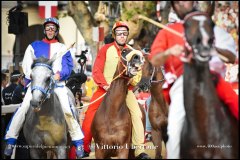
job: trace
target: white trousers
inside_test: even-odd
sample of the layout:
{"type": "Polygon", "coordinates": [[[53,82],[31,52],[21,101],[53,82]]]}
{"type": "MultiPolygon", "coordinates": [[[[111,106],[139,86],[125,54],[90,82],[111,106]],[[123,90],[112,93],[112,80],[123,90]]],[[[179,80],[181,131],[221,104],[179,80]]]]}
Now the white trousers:
{"type": "Polygon", "coordinates": [[[185,111],[183,99],[183,76],[180,76],[175,82],[171,88],[169,94],[170,94],[171,102],[170,107],[169,105],[168,123],[167,132],[168,136],[168,140],[166,145],[167,151],[167,158],[170,159],[179,159],[180,157],[180,143],[181,133],[185,116],[185,111]]]}
{"type": "MultiPolygon", "coordinates": [[[[65,85],[64,87],[58,87],[54,89],[54,91],[57,95],[60,101],[62,109],[64,113],[65,119],[67,123],[69,130],[70,135],[73,141],[83,139],[84,136],[80,127],[80,126],[77,121],[73,116],[70,105],[67,93],[67,89],[65,85]]],[[[17,139],[21,128],[22,128],[23,124],[25,120],[25,117],[30,106],[30,102],[32,98],[31,89],[30,85],[29,87],[23,101],[21,105],[15,113],[9,125],[9,127],[5,136],[5,139],[14,138],[12,139],[17,139]]]]}

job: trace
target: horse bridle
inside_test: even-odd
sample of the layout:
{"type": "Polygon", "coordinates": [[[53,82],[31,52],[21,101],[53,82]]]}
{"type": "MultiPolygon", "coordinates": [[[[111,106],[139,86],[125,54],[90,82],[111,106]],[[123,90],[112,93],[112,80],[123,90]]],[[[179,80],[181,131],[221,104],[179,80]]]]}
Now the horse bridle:
{"type": "MultiPolygon", "coordinates": [[[[187,42],[186,37],[187,36],[184,36],[185,46],[185,47],[189,53],[189,55],[185,58],[180,58],[185,62],[190,62],[191,57],[192,58],[196,59],[202,62],[204,62],[209,61],[211,57],[210,56],[206,57],[202,57],[198,54],[197,54],[199,51],[196,45],[191,45],[187,42]],[[194,57],[193,57],[193,53],[196,56],[194,57]]],[[[194,16],[201,15],[208,17],[208,15],[206,13],[198,11],[194,11],[196,12],[189,13],[189,14],[185,16],[184,21],[184,23],[190,18],[194,16]]]]}
{"type": "MultiPolygon", "coordinates": [[[[46,99],[50,98],[50,96],[52,92],[55,85],[55,81],[53,77],[53,76],[51,76],[49,85],[48,86],[46,89],[39,86],[34,86],[31,88],[31,92],[35,91],[33,90],[38,90],[42,92],[44,96],[45,97],[41,100],[40,105],[44,102],[46,101],[46,99]]],[[[53,75],[53,71],[51,66],[43,63],[37,63],[33,66],[35,67],[36,66],[42,66],[46,67],[51,70],[52,74],[53,75]]]]}
{"type": "MultiPolygon", "coordinates": [[[[153,67],[153,71],[150,79],[148,82],[147,84],[147,82],[143,83],[143,86],[146,86],[149,90],[151,88],[152,84],[157,84],[165,81],[164,75],[165,75],[164,67],[162,65],[160,68],[156,67],[153,67]],[[159,68],[162,73],[163,77],[163,79],[158,80],[154,80],[154,76],[155,72],[159,72],[159,68]]],[[[134,92],[139,88],[143,88],[138,86],[139,87],[135,89],[134,92]]]]}
{"type": "Polygon", "coordinates": [[[160,67],[161,71],[160,69],[161,73],[162,71],[163,79],[157,80],[153,80],[154,76],[154,73],[157,72],[158,72],[159,68],[153,67],[153,70],[150,81],[150,85],[152,83],[160,83],[164,81],[165,81],[164,74],[165,73],[164,68],[163,66],[160,67]]]}
{"type": "MultiPolygon", "coordinates": [[[[126,70],[126,75],[129,76],[130,71],[132,67],[130,65],[129,61],[121,55],[120,58],[120,60],[119,60],[124,67],[125,69],[123,70],[126,70]],[[126,62],[126,65],[123,63],[126,62]]],[[[129,77],[123,76],[124,78],[128,78],[129,77]]],[[[141,59],[142,64],[144,60],[141,59]]]]}

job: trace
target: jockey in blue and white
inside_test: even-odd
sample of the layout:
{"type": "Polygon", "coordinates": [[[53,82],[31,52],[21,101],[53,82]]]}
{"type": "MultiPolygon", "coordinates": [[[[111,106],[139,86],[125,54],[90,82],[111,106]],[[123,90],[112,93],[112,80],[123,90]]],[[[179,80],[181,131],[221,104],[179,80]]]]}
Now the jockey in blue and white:
{"type": "MultiPolygon", "coordinates": [[[[82,147],[83,143],[83,138],[84,136],[82,132],[79,124],[73,115],[73,112],[70,105],[69,100],[67,93],[67,89],[64,81],[67,80],[70,75],[73,68],[73,59],[71,55],[74,49],[70,49],[68,52],[66,46],[58,41],[57,36],[60,28],[58,20],[55,18],[47,18],[43,24],[44,28],[44,32],[45,38],[41,41],[36,41],[30,44],[26,49],[22,64],[24,74],[27,81],[30,83],[31,79],[30,75],[32,70],[31,67],[35,58],[43,57],[51,59],[56,52],[59,56],[53,63],[52,67],[54,74],[54,78],[57,82],[57,86],[64,86],[62,87],[56,87],[54,90],[60,101],[62,109],[64,113],[67,124],[72,141],[76,148],[76,154],[78,158],[83,157],[83,151],[82,147]],[[63,55],[61,54],[67,52],[63,55]]],[[[7,157],[12,155],[13,148],[16,143],[19,133],[22,127],[25,120],[26,115],[30,105],[30,101],[32,97],[31,90],[29,86],[27,92],[21,105],[15,113],[7,128],[5,139],[7,141],[7,145],[4,152],[7,157]]]]}

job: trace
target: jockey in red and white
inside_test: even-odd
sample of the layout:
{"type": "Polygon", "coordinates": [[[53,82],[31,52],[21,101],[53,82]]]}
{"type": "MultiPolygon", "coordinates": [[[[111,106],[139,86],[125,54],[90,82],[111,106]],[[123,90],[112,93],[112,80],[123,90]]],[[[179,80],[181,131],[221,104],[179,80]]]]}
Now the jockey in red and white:
{"type": "MultiPolygon", "coordinates": [[[[82,132],[79,124],[73,115],[74,107],[69,103],[69,98],[67,94],[67,89],[64,81],[67,80],[70,75],[73,68],[73,60],[72,56],[73,48],[67,51],[67,47],[63,44],[59,42],[57,36],[60,28],[58,20],[55,18],[47,18],[43,24],[44,28],[44,32],[45,38],[40,41],[36,41],[30,44],[26,49],[22,64],[24,74],[27,82],[30,83],[31,79],[30,75],[32,70],[31,67],[35,58],[43,57],[51,59],[55,53],[60,56],[53,62],[52,69],[54,73],[54,79],[57,81],[57,85],[62,87],[56,87],[54,90],[60,100],[61,106],[65,116],[71,138],[73,143],[77,148],[76,153],[77,157],[82,157],[83,153],[83,140],[84,136],[82,132]],[[67,52],[63,55],[61,54],[67,52]]],[[[13,149],[13,145],[15,145],[20,131],[22,127],[25,120],[26,115],[30,105],[30,101],[32,97],[31,91],[31,87],[28,87],[28,89],[21,105],[15,113],[7,128],[5,139],[7,141],[7,145],[4,152],[5,156],[11,156],[13,149]]]]}
{"type": "MultiPolygon", "coordinates": [[[[167,149],[167,158],[174,159],[181,158],[179,157],[180,145],[180,137],[182,129],[185,116],[185,112],[183,100],[183,63],[180,58],[180,56],[184,51],[184,47],[185,43],[184,39],[173,34],[165,29],[161,29],[157,35],[151,47],[151,56],[150,54],[151,63],[155,66],[160,66],[164,65],[166,73],[165,76],[167,82],[163,90],[166,100],[170,103],[169,108],[167,134],[168,132],[168,139],[166,147],[167,149]]],[[[215,87],[218,96],[220,100],[226,104],[233,115],[237,119],[239,119],[238,112],[239,114],[238,103],[238,97],[234,91],[229,83],[225,82],[223,78],[217,73],[216,73],[218,81],[215,87]]],[[[194,5],[194,1],[172,1],[172,6],[174,10],[182,21],[187,14],[196,10],[194,5]]],[[[230,61],[228,62],[234,62],[234,53],[230,50],[231,46],[226,48],[227,43],[219,45],[219,38],[223,38],[224,34],[228,34],[225,32],[218,36],[215,35],[216,41],[217,43],[215,47],[219,54],[226,56],[230,61]]],[[[180,33],[184,33],[183,23],[177,22],[172,24],[168,25],[168,27],[179,32],[180,33]]],[[[215,28],[214,34],[217,34],[219,29],[215,28]]],[[[231,38],[226,41],[230,42],[231,38]]],[[[212,67],[216,69],[216,65],[212,67]]]]}

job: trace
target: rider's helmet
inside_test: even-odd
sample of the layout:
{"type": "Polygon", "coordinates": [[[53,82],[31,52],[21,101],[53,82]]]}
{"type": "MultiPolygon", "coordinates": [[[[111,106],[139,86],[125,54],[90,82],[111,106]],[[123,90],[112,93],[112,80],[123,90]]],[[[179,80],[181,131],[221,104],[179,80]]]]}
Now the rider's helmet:
{"type": "Polygon", "coordinates": [[[43,24],[44,28],[44,34],[46,35],[45,29],[45,25],[49,23],[53,23],[55,26],[56,24],[57,30],[55,33],[55,36],[57,36],[59,32],[60,27],[59,22],[56,18],[52,17],[48,18],[46,18],[43,24]]]}
{"type": "Polygon", "coordinates": [[[114,25],[112,29],[112,36],[115,37],[115,33],[114,33],[116,28],[121,27],[126,27],[129,32],[129,27],[126,23],[121,21],[117,21],[114,25]]]}

